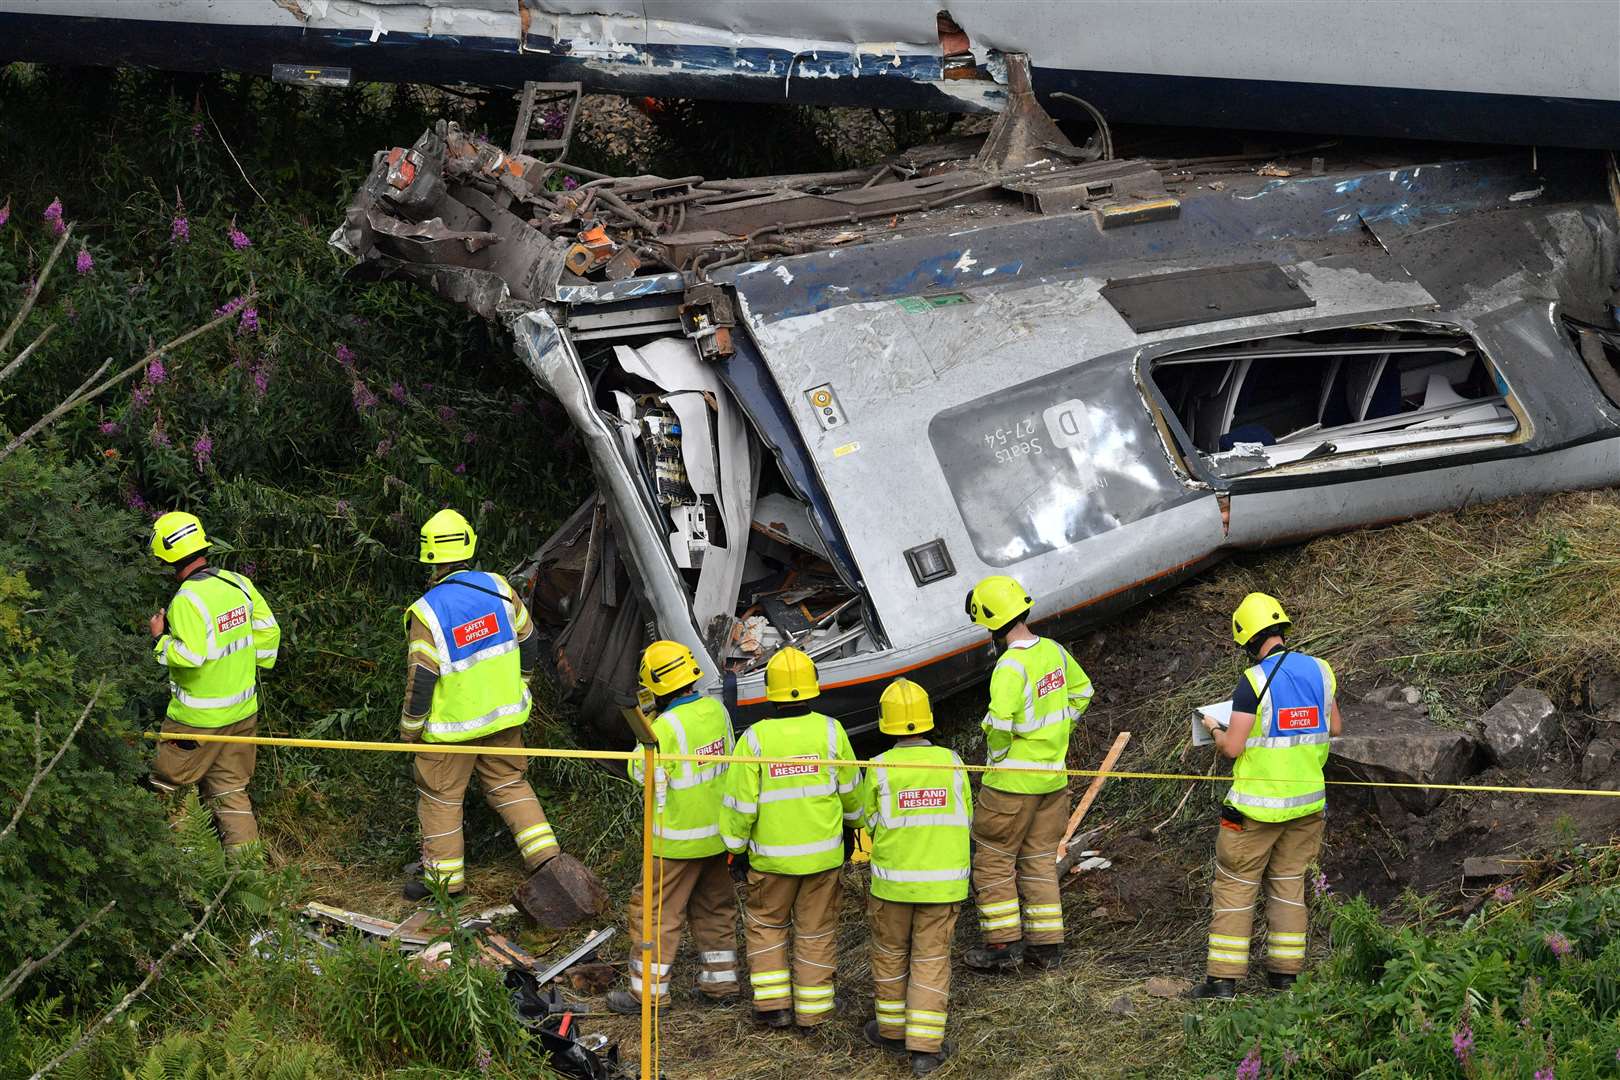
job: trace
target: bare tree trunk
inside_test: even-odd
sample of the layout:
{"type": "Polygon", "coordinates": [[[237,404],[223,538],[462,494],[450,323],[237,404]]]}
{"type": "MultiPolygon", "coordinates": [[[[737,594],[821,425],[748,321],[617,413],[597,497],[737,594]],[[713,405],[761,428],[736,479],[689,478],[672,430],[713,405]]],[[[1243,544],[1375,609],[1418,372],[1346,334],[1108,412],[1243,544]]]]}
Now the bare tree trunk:
{"type": "Polygon", "coordinates": [[[49,257],[33,288],[26,297],[19,311],[0,338],[0,355],[4,354],[11,344],[13,339],[37,301],[54,266],[58,257],[67,244],[72,232],[71,223],[65,230],[49,257]]]}

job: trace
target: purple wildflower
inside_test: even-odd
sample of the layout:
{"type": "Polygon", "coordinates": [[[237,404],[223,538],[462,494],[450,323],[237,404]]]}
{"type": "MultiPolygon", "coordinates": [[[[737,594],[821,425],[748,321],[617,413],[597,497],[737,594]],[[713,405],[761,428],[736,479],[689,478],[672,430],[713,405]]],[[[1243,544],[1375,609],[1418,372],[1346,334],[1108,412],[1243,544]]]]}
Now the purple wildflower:
{"type": "Polygon", "coordinates": [[[401,383],[396,381],[391,384],[388,392],[391,398],[398,404],[404,404],[407,398],[407,394],[406,390],[401,383]]]}
{"type": "Polygon", "coordinates": [[[1300,1056],[1293,1048],[1289,1047],[1284,1049],[1284,1060],[1287,1065],[1296,1065],[1300,1061],[1300,1056]]]}
{"type": "Polygon", "coordinates": [[[345,344],[339,343],[335,353],[337,361],[344,367],[351,367],[355,359],[355,353],[345,344]]]}
{"type": "Polygon", "coordinates": [[[382,458],[388,455],[392,448],[393,444],[392,440],[385,438],[378,443],[376,448],[375,455],[378,458],[382,458]]]}
{"type": "MultiPolygon", "coordinates": [[[[138,491],[132,490],[126,494],[124,502],[130,510],[138,512],[147,508],[147,503],[138,491]]],[[[1620,1059],[1620,1051],[1617,1051],[1617,1059],[1620,1059]]]]}
{"type": "Polygon", "coordinates": [[[453,467],[453,472],[457,475],[463,475],[467,472],[467,467],[465,463],[458,463],[453,467]]]}
{"type": "Polygon", "coordinates": [[[144,378],[148,384],[155,385],[160,384],[166,380],[166,371],[160,356],[154,358],[147,366],[144,378]]]}
{"type": "Polygon", "coordinates": [[[252,369],[252,380],[257,396],[261,399],[266,395],[269,383],[269,374],[267,365],[261,364],[252,369]]]}
{"type": "Polygon", "coordinates": [[[200,472],[210,463],[214,446],[211,438],[205,428],[203,432],[194,442],[192,448],[197,467],[200,472]]]}
{"type": "Polygon", "coordinates": [[[1555,1080],[1555,1073],[1553,1068],[1550,1064],[1547,1068],[1537,1070],[1534,1074],[1534,1080],[1555,1080]]]}
{"type": "Polygon", "coordinates": [[[432,392],[435,384],[430,382],[422,383],[422,391],[428,393],[432,392]]]}
{"type": "Polygon", "coordinates": [[[350,505],[348,500],[341,499],[337,501],[335,509],[339,515],[346,515],[349,511],[350,505]]]}
{"type": "Polygon", "coordinates": [[[253,307],[247,307],[240,312],[238,334],[253,334],[258,332],[260,328],[259,318],[257,309],[253,307]]]}
{"type": "Polygon", "coordinates": [[[1331,894],[1332,890],[1324,871],[1319,871],[1311,881],[1313,896],[1319,898],[1327,896],[1331,894]]]}
{"type": "Polygon", "coordinates": [[[189,243],[190,238],[189,221],[185,216],[176,216],[171,222],[171,241],[182,243],[189,243]]]}
{"type": "Polygon", "coordinates": [[[474,445],[477,441],[477,434],[474,432],[467,432],[464,437],[464,443],[467,445],[474,445]]]}
{"type": "Polygon", "coordinates": [[[356,379],[352,386],[352,397],[354,406],[357,411],[363,412],[375,407],[379,402],[375,395],[363,381],[356,379]]]}
{"type": "Polygon", "coordinates": [[[191,134],[194,141],[200,141],[204,135],[204,125],[200,119],[193,123],[191,130],[191,134]]]}
{"type": "Polygon", "coordinates": [[[76,256],[75,265],[76,272],[81,275],[87,274],[93,269],[94,261],[91,255],[86,248],[81,246],[76,256]]]}
{"type": "Polygon", "coordinates": [[[162,425],[161,418],[154,423],[149,432],[149,440],[154,447],[166,448],[171,445],[170,439],[162,425]]]}
{"type": "Polygon", "coordinates": [[[237,227],[233,218],[228,228],[228,238],[233,249],[240,251],[252,246],[252,241],[244,232],[237,227]]]}
{"type": "Polygon", "coordinates": [[[131,393],[131,402],[134,410],[138,411],[150,403],[152,395],[150,387],[138,387],[131,393]]]}
{"type": "Polygon", "coordinates": [[[1563,933],[1554,931],[1545,935],[1544,942],[1550,951],[1561,960],[1570,954],[1573,948],[1572,944],[1563,933]]]}
{"type": "Polygon", "coordinates": [[[228,315],[234,315],[243,308],[247,301],[245,296],[237,296],[220,307],[215,309],[214,314],[217,317],[228,315]]]}
{"type": "Polygon", "coordinates": [[[480,513],[486,515],[492,512],[495,508],[495,503],[491,500],[485,499],[480,505],[480,513]]]}
{"type": "Polygon", "coordinates": [[[111,420],[102,421],[98,426],[101,435],[112,436],[117,435],[121,430],[121,426],[116,422],[111,420]]]}
{"type": "Polygon", "coordinates": [[[569,191],[576,189],[579,185],[577,180],[572,176],[565,176],[562,182],[562,190],[569,191]]]}
{"type": "Polygon", "coordinates": [[[4,227],[8,223],[11,212],[11,201],[9,195],[6,202],[0,206],[0,227],[4,227]]]}
{"type": "Polygon", "coordinates": [[[63,208],[60,198],[56,196],[42,214],[43,219],[51,224],[54,235],[61,235],[65,230],[65,224],[63,220],[63,208]]]}
{"type": "Polygon", "coordinates": [[[1454,1054],[1459,1063],[1466,1063],[1474,1043],[1473,1033],[1468,1023],[1464,1021],[1459,1029],[1453,1036],[1452,1041],[1454,1054]]]}
{"type": "Polygon", "coordinates": [[[437,410],[438,418],[444,423],[450,423],[455,419],[457,414],[455,409],[447,405],[440,405],[437,410]]]}
{"type": "Polygon", "coordinates": [[[1236,1080],[1258,1080],[1261,1074],[1261,1061],[1260,1048],[1257,1043],[1240,1062],[1236,1070],[1236,1080]]]}
{"type": "Polygon", "coordinates": [[[486,1048],[480,1048],[477,1055],[476,1062],[478,1068],[480,1072],[487,1073],[492,1063],[492,1053],[486,1048]]]}
{"type": "Polygon", "coordinates": [[[1515,897],[1515,893],[1511,885],[1503,884],[1496,887],[1493,891],[1493,899],[1499,903],[1507,903],[1512,901],[1515,897]]]}

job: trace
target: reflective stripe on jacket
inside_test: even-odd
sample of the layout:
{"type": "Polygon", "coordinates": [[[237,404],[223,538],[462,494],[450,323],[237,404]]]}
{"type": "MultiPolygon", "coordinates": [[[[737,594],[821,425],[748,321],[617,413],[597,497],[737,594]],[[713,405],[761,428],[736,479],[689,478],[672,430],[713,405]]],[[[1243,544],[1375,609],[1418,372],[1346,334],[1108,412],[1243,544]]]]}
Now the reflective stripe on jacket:
{"type": "MultiPolygon", "coordinates": [[[[843,862],[843,829],[854,827],[861,818],[858,790],[860,771],[853,766],[733,763],[728,771],[720,821],[724,845],[733,853],[749,852],[751,866],[763,872],[804,876],[836,867],[843,862]]],[[[746,730],[741,740],[743,754],[757,757],[854,760],[855,756],[843,726],[831,718],[814,712],[762,720],[746,730]]]]}
{"type": "MultiPolygon", "coordinates": [[[[657,857],[673,859],[697,859],[726,851],[718,826],[728,763],[667,762],[655,769],[656,800],[653,848],[657,857]]],[[[729,755],[733,749],[732,727],[725,708],[715,699],[694,694],[677,699],[652,723],[660,754],[729,755]]],[[[632,780],[641,784],[645,773],[642,758],[631,758],[628,771],[632,780]]]]}
{"type": "Polygon", "coordinates": [[[236,723],[258,712],[256,668],[272,668],[279,652],[280,630],[268,603],[246,576],[206,566],[184,580],[166,609],[166,631],[154,645],[154,659],[169,670],[171,696],[166,712],[169,718],[194,727],[217,728],[236,723]]]}
{"type": "Polygon", "coordinates": [[[433,643],[413,641],[408,648],[430,650],[439,672],[422,737],[425,742],[458,743],[480,738],[525,723],[531,710],[530,694],[522,676],[517,637],[528,624],[527,610],[510,587],[499,575],[465,570],[449,574],[406,610],[406,631],[413,615],[427,627],[433,643]]]}
{"type": "Polygon", "coordinates": [[[988,766],[1005,765],[1017,768],[993,769],[984,775],[983,785],[1009,793],[1044,794],[1062,789],[1068,781],[1062,774],[1073,724],[1088,708],[1094,692],[1089,678],[1066,649],[1051,639],[1037,638],[1032,642],[1012,644],[998,661],[991,678],[989,710],[981,724],[986,736],[988,766]]]}
{"type": "Polygon", "coordinates": [[[926,744],[896,746],[873,759],[881,764],[868,770],[860,788],[864,822],[871,835],[871,894],[883,900],[913,903],[951,903],[967,898],[971,865],[970,840],[972,808],[970,791],[962,771],[908,768],[911,763],[963,765],[959,757],[948,748],[926,744]]]}
{"type": "Polygon", "coordinates": [[[1233,783],[1225,801],[1256,821],[1288,821],[1325,809],[1326,797],[1323,769],[1330,751],[1330,724],[1337,682],[1327,662],[1305,654],[1279,651],[1244,671],[1257,696],[1265,689],[1245,750],[1233,762],[1233,783]]]}

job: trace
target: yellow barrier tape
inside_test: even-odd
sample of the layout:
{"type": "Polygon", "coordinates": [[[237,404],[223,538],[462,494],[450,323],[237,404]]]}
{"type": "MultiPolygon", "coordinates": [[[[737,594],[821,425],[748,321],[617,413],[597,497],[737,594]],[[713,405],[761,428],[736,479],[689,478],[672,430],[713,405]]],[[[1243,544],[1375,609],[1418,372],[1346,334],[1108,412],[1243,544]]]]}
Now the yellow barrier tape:
{"type": "MultiPolygon", "coordinates": [[[[643,750],[617,751],[532,747],[497,748],[479,745],[432,743],[375,742],[147,731],[143,736],[156,741],[190,741],[397,753],[443,753],[548,758],[627,761],[643,756],[643,750]]],[[[1049,775],[1086,778],[1105,776],[1110,779],[1229,783],[1232,778],[1226,775],[1087,769],[1040,769],[1015,766],[907,762],[906,768],[979,773],[994,771],[1026,771],[1049,775]]],[[[1330,786],[1510,794],[1607,797],[1620,798],[1620,791],[1593,789],[1329,779],[1324,782],[1330,786]]],[[[806,764],[866,768],[881,767],[887,763],[866,759],[835,759],[725,755],[666,754],[655,751],[654,761],[741,764],[806,764]]],[[[1313,781],[1281,779],[1255,780],[1247,782],[1302,785],[1313,781]]]]}

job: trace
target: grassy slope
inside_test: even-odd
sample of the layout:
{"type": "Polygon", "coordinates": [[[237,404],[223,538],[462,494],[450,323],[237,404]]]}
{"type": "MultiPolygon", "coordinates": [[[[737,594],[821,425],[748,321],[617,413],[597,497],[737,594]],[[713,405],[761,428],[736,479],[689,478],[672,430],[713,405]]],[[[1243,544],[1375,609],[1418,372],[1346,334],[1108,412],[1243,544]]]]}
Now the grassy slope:
{"type": "MultiPolygon", "coordinates": [[[[1390,682],[1419,686],[1439,723],[1462,724],[1516,683],[1529,678],[1566,704],[1613,653],[1614,631],[1602,612],[1614,610],[1620,579],[1612,572],[1620,542],[1620,499],[1612,491],[1501,503],[1385,528],[1322,538],[1299,547],[1241,557],[1071,645],[1100,691],[1075,737],[1072,765],[1095,765],[1119,729],[1134,732],[1121,768],[1206,773],[1210,755],[1187,748],[1185,715],[1192,704],[1226,696],[1240,664],[1225,635],[1227,614],[1246,590],[1267,588],[1283,598],[1299,628],[1298,644],[1333,661],[1347,695],[1390,682]]],[[[1065,890],[1070,965],[1063,973],[996,982],[956,969],[951,1026],[961,1060],[943,1075],[1030,1077],[1174,1075],[1182,1047],[1185,1004],[1147,997],[1141,984],[1153,975],[1194,976],[1200,969],[1205,927],[1211,816],[1223,785],[1121,781],[1108,786],[1087,825],[1106,829],[1099,844],[1117,865],[1065,890]],[[1124,994],[1134,1013],[1114,1016],[1106,1007],[1124,994]]],[[[670,1076],[797,1077],[807,1070],[865,1076],[906,1075],[862,1042],[858,1025],[869,1013],[870,985],[863,917],[864,871],[851,871],[846,886],[838,970],[850,1011],[810,1038],[757,1032],[744,1011],[696,1008],[683,962],[675,979],[678,1006],[661,1023],[662,1067],[670,1076]]],[[[566,845],[590,844],[621,901],[634,875],[633,861],[619,845],[637,838],[634,791],[603,786],[600,799],[575,801],[586,820],[554,812],[566,845]]],[[[332,876],[307,861],[316,893],[384,911],[398,910],[390,866],[349,867],[332,876]]],[[[982,754],[975,728],[983,703],[969,693],[940,709],[945,736],[967,755],[982,754]]],[[[470,880],[477,901],[502,902],[518,875],[498,845],[470,880]]],[[[1336,881],[1340,862],[1366,856],[1342,835],[1330,838],[1324,866],[1336,881]]],[[[635,1022],[594,1016],[586,1026],[636,1046],[635,1022]]],[[[970,913],[959,924],[958,949],[978,940],[970,913]]]]}

